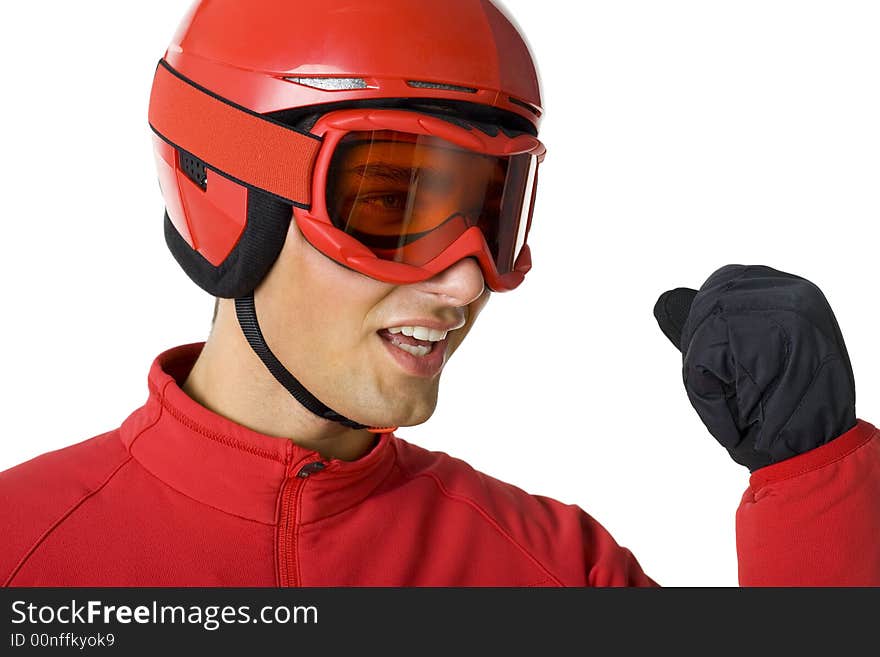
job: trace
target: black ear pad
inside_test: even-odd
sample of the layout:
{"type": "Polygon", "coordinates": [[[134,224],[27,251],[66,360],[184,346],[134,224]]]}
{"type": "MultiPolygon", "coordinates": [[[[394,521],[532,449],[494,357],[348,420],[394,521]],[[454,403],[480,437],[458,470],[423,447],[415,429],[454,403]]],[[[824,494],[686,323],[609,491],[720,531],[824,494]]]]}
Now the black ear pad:
{"type": "Polygon", "coordinates": [[[292,216],[292,206],[264,192],[249,187],[247,206],[247,223],[239,241],[223,262],[216,267],[190,246],[176,230],[166,211],[164,225],[165,240],[175,259],[193,281],[212,296],[226,298],[236,298],[243,297],[253,292],[271,268],[282,249],[292,216]]]}

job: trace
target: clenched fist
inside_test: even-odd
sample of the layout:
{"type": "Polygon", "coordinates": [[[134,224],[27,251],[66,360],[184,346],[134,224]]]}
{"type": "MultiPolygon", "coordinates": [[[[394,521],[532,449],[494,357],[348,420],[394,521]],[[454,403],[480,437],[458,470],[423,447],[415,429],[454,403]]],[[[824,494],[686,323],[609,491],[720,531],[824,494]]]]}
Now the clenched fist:
{"type": "Polygon", "coordinates": [[[653,310],[661,329],[683,354],[683,380],[689,400],[712,435],[727,449],[732,458],[752,471],[811,450],[845,433],[856,424],[854,379],[848,354],[835,316],[820,289],[806,279],[764,266],[726,265],[712,274],[699,290],[679,288],[662,293],[653,310]]]}

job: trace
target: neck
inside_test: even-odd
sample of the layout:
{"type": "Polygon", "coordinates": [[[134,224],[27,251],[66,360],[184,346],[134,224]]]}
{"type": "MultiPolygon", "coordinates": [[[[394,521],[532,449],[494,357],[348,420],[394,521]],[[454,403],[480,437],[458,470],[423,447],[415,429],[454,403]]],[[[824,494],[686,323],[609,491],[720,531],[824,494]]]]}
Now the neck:
{"type": "Polygon", "coordinates": [[[375,442],[375,435],[365,430],[356,430],[316,416],[298,403],[274,378],[250,347],[240,329],[233,313],[219,312],[205,346],[182,387],[183,391],[195,401],[210,410],[250,429],[263,434],[291,440],[299,446],[318,452],[325,458],[335,458],[348,461],[356,460],[368,452],[375,442]]]}

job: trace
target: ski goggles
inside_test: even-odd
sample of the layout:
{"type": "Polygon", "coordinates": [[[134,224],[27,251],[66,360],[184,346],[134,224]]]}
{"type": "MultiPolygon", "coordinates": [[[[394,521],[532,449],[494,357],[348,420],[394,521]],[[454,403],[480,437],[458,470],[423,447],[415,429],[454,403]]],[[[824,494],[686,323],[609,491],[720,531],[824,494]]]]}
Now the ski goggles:
{"type": "MultiPolygon", "coordinates": [[[[537,138],[414,111],[391,109],[351,109],[328,112],[307,132],[296,130],[206,91],[161,62],[154,83],[149,120],[158,138],[194,158],[208,173],[190,176],[203,191],[206,201],[232,218],[240,215],[245,188],[253,186],[291,204],[298,228],[315,248],[342,265],[375,279],[396,284],[411,284],[432,278],[463,258],[472,257],[479,263],[486,283],[494,292],[516,289],[532,265],[527,239],[533,212],[539,164],[544,160],[545,148],[537,138]]],[[[212,263],[224,260],[244,226],[237,222],[221,235],[205,237],[200,248],[212,263]]]]}
{"type": "Polygon", "coordinates": [[[297,224],[308,241],[324,254],[358,272],[389,283],[410,284],[431,278],[465,257],[476,258],[488,286],[497,292],[515,289],[531,267],[530,251],[526,243],[533,211],[539,165],[546,150],[532,135],[510,136],[499,130],[493,134],[425,114],[399,110],[343,110],[324,115],[311,130],[323,139],[313,171],[311,208],[294,208],[297,224]]]}

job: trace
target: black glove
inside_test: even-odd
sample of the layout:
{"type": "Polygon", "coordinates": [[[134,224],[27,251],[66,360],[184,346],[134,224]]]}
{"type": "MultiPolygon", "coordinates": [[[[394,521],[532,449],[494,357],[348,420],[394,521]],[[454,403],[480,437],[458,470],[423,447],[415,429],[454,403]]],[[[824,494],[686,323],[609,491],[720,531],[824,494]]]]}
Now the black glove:
{"type": "Polygon", "coordinates": [[[663,332],[683,354],[683,378],[687,395],[706,427],[736,462],[746,466],[752,471],[805,452],[832,440],[855,426],[855,384],[849,357],[835,316],[821,290],[808,280],[764,266],[726,265],[712,274],[698,291],[680,287],[660,295],[653,312],[663,332]]]}

